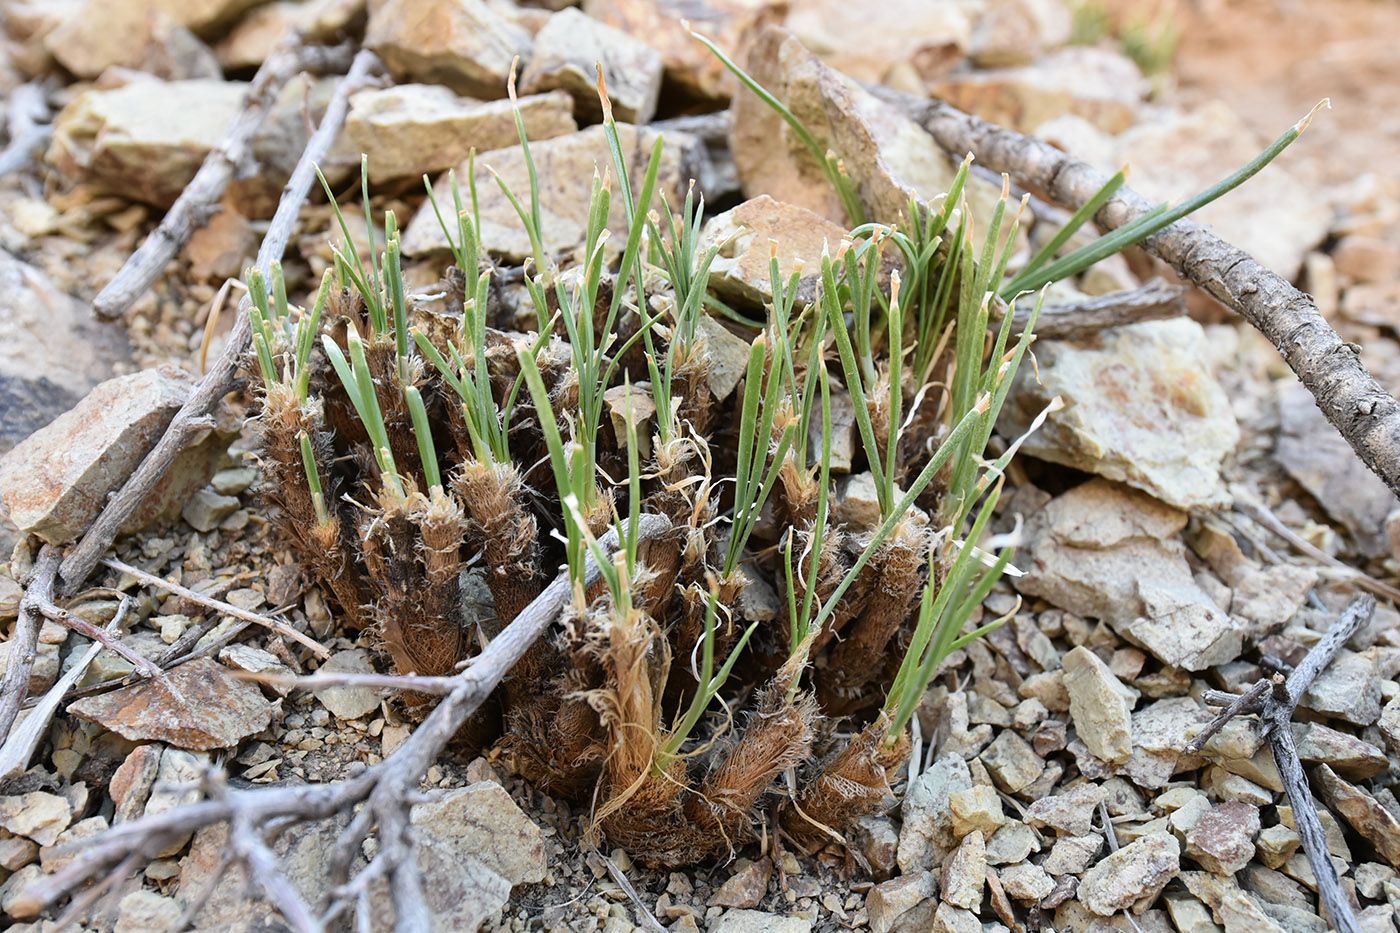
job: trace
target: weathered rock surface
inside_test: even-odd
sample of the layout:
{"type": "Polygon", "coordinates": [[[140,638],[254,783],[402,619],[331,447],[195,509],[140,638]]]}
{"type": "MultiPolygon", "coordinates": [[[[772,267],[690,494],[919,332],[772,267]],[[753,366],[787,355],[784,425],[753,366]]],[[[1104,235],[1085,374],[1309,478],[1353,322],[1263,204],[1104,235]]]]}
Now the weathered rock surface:
{"type": "Polygon", "coordinates": [[[957,847],[959,840],[954,833],[948,799],[952,793],[972,789],[972,777],[966,761],[956,755],[945,755],[915,779],[906,793],[902,809],[903,827],[901,831],[897,859],[902,871],[908,873],[922,869],[929,870],[939,868],[944,858],[957,847]]]}
{"type": "Polygon", "coordinates": [[[711,933],[811,933],[812,921],[799,917],[787,917],[763,911],[743,909],[732,909],[727,911],[715,922],[710,926],[711,933]]]}
{"type": "Polygon", "coordinates": [[[1101,860],[1082,876],[1077,898],[1090,911],[1100,916],[1108,916],[1131,907],[1142,900],[1154,898],[1179,871],[1180,845],[1175,837],[1166,832],[1156,832],[1145,835],[1101,860]]]}
{"type": "Polygon", "coordinates": [[[710,267],[710,287],[726,300],[749,306],[759,306],[772,300],[771,258],[776,250],[783,288],[799,265],[803,273],[798,285],[799,302],[814,300],[821,272],[821,259],[824,248],[834,257],[846,230],[805,208],[777,201],[766,195],[760,195],[710,219],[704,227],[699,248],[703,251],[718,244],[720,248],[710,267]]]}
{"type": "MultiPolygon", "coordinates": [[[[540,204],[545,248],[551,251],[570,250],[580,245],[585,237],[593,172],[611,171],[612,160],[601,125],[588,129],[532,144],[531,151],[540,181],[540,204]]],[[[478,154],[475,163],[481,221],[481,241],[492,252],[518,261],[530,256],[533,250],[516,212],[487,169],[489,165],[518,196],[529,198],[529,178],[523,152],[518,146],[478,154]]],[[[684,133],[667,133],[664,141],[654,209],[663,210],[661,191],[672,206],[682,205],[689,180],[699,175],[705,151],[698,140],[684,133]]],[[[402,235],[405,254],[419,255],[448,247],[432,204],[424,204],[402,235]]],[[[619,136],[634,190],[641,188],[656,133],[619,124],[619,136]]],[[[613,197],[609,224],[615,242],[626,240],[622,197],[613,197]]],[[[450,189],[444,176],[434,185],[439,204],[451,204],[450,189]]],[[[456,172],[460,185],[466,187],[467,167],[463,163],[456,172]]]]}
{"type": "MultiPolygon", "coordinates": [[[[318,690],[315,694],[322,704],[340,720],[358,719],[379,707],[381,699],[380,693],[365,687],[345,686],[334,686],[318,690]]],[[[322,664],[318,671],[330,672],[375,673],[368,654],[364,649],[349,649],[336,652],[322,664]]]]}
{"type": "Polygon", "coordinates": [[[1224,926],[1226,933],[1283,933],[1285,928],[1280,926],[1269,917],[1258,900],[1242,890],[1233,879],[1204,872],[1182,872],[1180,877],[1192,894],[1210,907],[1215,920],[1224,926]]]}
{"type": "Polygon", "coordinates": [[[973,21],[970,11],[957,4],[923,2],[919,0],[896,0],[866,8],[860,16],[849,16],[849,7],[837,0],[809,0],[793,7],[785,26],[830,66],[860,81],[886,82],[910,72],[919,78],[930,78],[955,65],[970,46],[973,34],[973,21]]]}
{"type": "Polygon", "coordinates": [[[43,791],[35,791],[15,796],[0,797],[0,827],[17,836],[26,837],[41,846],[52,846],[63,831],[67,829],[72,818],[72,807],[64,797],[43,791]]]}
{"type": "MultiPolygon", "coordinates": [[[[367,157],[371,181],[435,174],[463,162],[473,147],[482,152],[512,146],[519,141],[511,102],[504,100],[484,102],[458,96],[442,85],[406,84],[383,89],[371,89],[352,94],[345,133],[367,157]]],[[[517,103],[529,140],[542,140],[577,131],[569,95],[561,92],[522,96],[517,103]]]]}
{"type": "Polygon", "coordinates": [[[928,928],[937,905],[938,880],[936,875],[929,871],[906,872],[897,877],[872,887],[866,899],[866,907],[872,933],[893,933],[898,930],[928,928]]]}
{"type": "Polygon", "coordinates": [[[1204,815],[1186,835],[1186,854],[1207,870],[1219,874],[1233,874],[1249,864],[1255,853],[1255,841],[1260,829],[1259,808],[1240,800],[1230,800],[1217,805],[1204,815]]]}
{"type": "Polygon", "coordinates": [[[644,42],[570,7],[554,14],[536,37],[530,60],[521,76],[521,90],[529,94],[557,89],[567,91],[573,98],[580,113],[596,120],[603,116],[598,90],[597,63],[602,63],[602,75],[615,117],[620,122],[643,124],[650,121],[655,112],[662,81],[663,63],[661,55],[644,42]]]}
{"type": "Polygon", "coordinates": [[[1065,685],[1070,697],[1070,714],[1079,737],[1095,756],[1108,763],[1119,763],[1127,760],[1132,752],[1131,709],[1135,699],[1123,686],[1104,662],[1085,647],[1079,646],[1064,656],[1065,685]]]}
{"type": "MultiPolygon", "coordinates": [[[[94,388],[78,405],[39,430],[0,459],[0,501],[16,526],[55,544],[71,543],[84,531],[104,506],[108,492],[119,487],[157,442],[187,396],[195,380],[175,366],[165,366],[111,379],[94,388]]],[[[205,439],[182,452],[168,473],[134,512],[122,529],[127,534],[179,509],[188,497],[207,482],[229,436],[212,430],[205,439]]]]}
{"type": "Polygon", "coordinates": [[[1042,597],[1073,614],[1105,620],[1123,637],[1170,665],[1196,671],[1237,658],[1242,644],[1241,628],[1196,585],[1185,559],[1184,548],[1173,536],[1184,527],[1186,515],[1144,494],[1097,478],[1073,489],[1048,503],[1029,519],[1026,530],[1030,560],[1020,565],[1027,573],[1013,582],[1021,592],[1042,597]]]}
{"type": "Polygon", "coordinates": [[[1341,779],[1326,765],[1320,765],[1314,772],[1317,790],[1323,801],[1339,814],[1395,868],[1400,868],[1400,819],[1383,806],[1373,797],[1354,785],[1341,779]]]}
{"type": "Polygon", "coordinates": [[[131,740],[158,740],[177,748],[201,750],[228,747],[268,726],[272,708],[256,685],[236,678],[215,661],[202,657],[168,671],[168,676],[181,696],[175,698],[159,683],[147,681],[102,694],[83,698],[69,705],[70,714],[92,721],[131,740]]]}
{"type": "Polygon", "coordinates": [[[514,58],[529,59],[533,36],[484,0],[390,0],[373,8],[366,31],[364,45],[377,53],[399,80],[445,85],[464,94],[490,99],[506,97],[506,82],[514,58]]]}
{"type": "Polygon", "coordinates": [[[229,23],[260,0],[155,0],[143,3],[114,2],[110,0],[83,0],[70,6],[61,24],[44,38],[45,46],[64,67],[80,77],[93,78],[111,66],[137,67],[143,64],[142,58],[162,18],[204,35],[229,23]]]}
{"type": "Polygon", "coordinates": [[[1020,369],[1000,426],[1007,435],[1020,435],[1056,395],[1066,404],[1023,444],[1028,455],[1064,464],[1142,489],[1168,504],[1186,510],[1220,507],[1231,501],[1220,475],[1221,463],[1239,441],[1239,430],[1226,394],[1211,373],[1206,360],[1205,333],[1195,322],[1185,318],[1109,328],[1086,340],[1047,342],[1036,347],[1037,366],[1020,369]]]}
{"type": "Polygon", "coordinates": [[[943,867],[940,886],[941,898],[945,902],[964,909],[977,910],[981,907],[987,867],[984,835],[974,830],[966,835],[957,849],[948,857],[943,867]]]}
{"type": "Polygon", "coordinates": [[[365,0],[280,0],[256,7],[241,19],[216,45],[215,52],[220,63],[229,71],[259,66],[288,29],[299,29],[307,41],[328,41],[349,28],[356,19],[364,15],[365,0]]]}

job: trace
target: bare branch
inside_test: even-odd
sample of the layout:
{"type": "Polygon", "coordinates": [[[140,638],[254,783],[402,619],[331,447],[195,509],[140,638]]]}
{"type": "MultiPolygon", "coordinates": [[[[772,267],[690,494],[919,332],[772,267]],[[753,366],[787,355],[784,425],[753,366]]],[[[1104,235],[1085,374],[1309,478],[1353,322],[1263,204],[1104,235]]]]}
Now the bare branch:
{"type": "MultiPolygon", "coordinates": [[[[1187,312],[1185,301],[1185,287],[1154,279],[1142,287],[1065,304],[1047,305],[1042,308],[1036,323],[1036,336],[1041,339],[1079,339],[1094,335],[1104,328],[1184,316],[1187,312]]],[[[1033,302],[1023,301],[1024,307],[1018,307],[1013,316],[1013,334],[1022,332],[1029,323],[1033,302]]]]}
{"type": "Polygon", "coordinates": [[[1261,679],[1243,694],[1231,698],[1223,711],[1209,723],[1185,746],[1184,751],[1189,754],[1195,754],[1231,720],[1244,712],[1254,712],[1258,710],[1263,696],[1269,691],[1272,682],[1268,679],[1261,679]]]}
{"type": "Polygon", "coordinates": [[[27,695],[28,685],[36,655],[38,634],[41,626],[39,605],[51,598],[61,554],[51,545],[45,545],[41,550],[20,606],[18,618],[11,640],[5,675],[0,682],[0,736],[8,736],[17,714],[27,695]]]}
{"type": "Polygon", "coordinates": [[[33,159],[35,150],[50,138],[53,126],[41,122],[49,117],[46,88],[42,82],[30,82],[15,89],[9,96],[8,121],[9,143],[0,155],[0,177],[23,168],[33,159]]]}
{"type": "MultiPolygon", "coordinates": [[[[248,311],[252,301],[245,295],[225,347],[209,372],[200,380],[155,447],[109,502],[81,540],[66,557],[59,574],[70,591],[83,582],[114,539],[119,528],[165,474],[173,460],[197,432],[192,422],[205,417],[234,385],[235,374],[252,337],[248,311]]],[[[315,165],[324,157],[344,121],[350,92],[364,81],[379,61],[370,51],[359,51],[349,71],[340,81],[315,134],[311,137],[283,192],[280,202],[258,253],[256,266],[266,274],[272,260],[282,256],[315,175],[315,165]]]]}

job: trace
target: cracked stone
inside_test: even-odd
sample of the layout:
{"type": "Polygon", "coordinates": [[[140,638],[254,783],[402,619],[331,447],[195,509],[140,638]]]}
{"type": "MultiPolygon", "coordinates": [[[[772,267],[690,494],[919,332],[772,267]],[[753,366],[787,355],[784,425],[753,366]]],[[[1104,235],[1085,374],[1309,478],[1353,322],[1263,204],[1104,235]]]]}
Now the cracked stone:
{"type": "Polygon", "coordinates": [[[1102,859],[1082,876],[1077,898],[1088,910],[1100,916],[1110,916],[1119,911],[1131,908],[1140,901],[1156,897],[1167,883],[1179,873],[1180,845],[1175,837],[1167,833],[1158,832],[1146,835],[1102,859]]]}
{"type": "Polygon", "coordinates": [[[1045,828],[1052,828],[1062,835],[1083,836],[1091,832],[1099,803],[1104,800],[1104,790],[1099,784],[1082,783],[1063,793],[1035,800],[1025,813],[1025,819],[1030,825],[1045,828]]]}
{"type": "Polygon", "coordinates": [[[987,868],[985,841],[982,832],[974,831],[967,834],[958,848],[949,856],[944,865],[941,877],[941,895],[944,902],[966,909],[979,910],[982,904],[987,868]]]}
{"type": "Polygon", "coordinates": [[[1259,808],[1242,801],[1230,800],[1213,807],[1186,834],[1186,854],[1207,870],[1219,874],[1233,874],[1246,866],[1255,856],[1255,839],[1260,830],[1259,808]]]}
{"type": "Polygon", "coordinates": [[[574,8],[567,8],[554,14],[536,36],[530,59],[521,76],[521,90],[527,93],[558,89],[566,91],[573,96],[578,114],[591,120],[602,119],[603,115],[597,89],[599,78],[595,63],[601,63],[603,80],[616,118],[620,122],[642,124],[649,123],[655,112],[662,81],[663,59],[649,45],[574,8]]]}
{"type": "Polygon", "coordinates": [[[1355,786],[1339,778],[1331,768],[1324,764],[1315,768],[1316,787],[1323,800],[1338,813],[1394,867],[1400,868],[1400,820],[1371,796],[1355,786]]]}
{"type": "Polygon", "coordinates": [[[948,806],[954,835],[961,838],[974,830],[990,835],[1006,822],[1001,801],[994,788],[988,785],[978,785],[969,789],[952,792],[948,798],[948,806]]]}
{"type": "Polygon", "coordinates": [[[1110,763],[1122,763],[1132,755],[1131,707],[1135,698],[1122,685],[1103,661],[1085,647],[1081,646],[1064,655],[1065,686],[1070,698],[1070,714],[1079,737],[1097,758],[1110,763]]]}

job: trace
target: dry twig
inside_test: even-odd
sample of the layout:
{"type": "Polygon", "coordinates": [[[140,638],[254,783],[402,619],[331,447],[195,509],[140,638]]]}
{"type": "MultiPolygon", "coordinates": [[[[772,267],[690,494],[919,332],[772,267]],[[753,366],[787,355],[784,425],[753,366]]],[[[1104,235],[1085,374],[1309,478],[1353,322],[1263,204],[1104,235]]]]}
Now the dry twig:
{"type": "Polygon", "coordinates": [[[41,82],[30,82],[15,89],[9,96],[8,119],[9,143],[0,155],[0,177],[23,168],[33,159],[35,150],[52,135],[52,125],[39,122],[49,116],[45,85],[41,82]]]}
{"type": "MultiPolygon", "coordinates": [[[[1324,319],[1311,298],[1240,250],[1188,220],[1180,220],[1142,242],[1142,246],[1245,319],[1268,338],[1315,399],[1319,407],[1365,463],[1395,491],[1400,494],[1400,403],[1370,374],[1360,360],[1358,346],[1344,341],[1324,319]]],[[[1041,192],[1052,202],[1076,208],[1083,206],[1109,181],[1108,176],[1043,141],[996,126],[941,102],[880,88],[876,93],[907,112],[929,132],[943,149],[959,157],[972,151],[983,165],[997,172],[1005,172],[1027,187],[1041,192]]],[[[1094,219],[1105,229],[1116,229],[1152,210],[1154,203],[1124,185],[1094,219]]]]}
{"type": "MultiPolygon", "coordinates": [[[[1139,288],[1114,293],[1065,304],[1043,306],[1036,321],[1036,334],[1039,339],[1082,339],[1096,334],[1104,328],[1184,316],[1187,312],[1185,301],[1185,288],[1156,279],[1139,288]]],[[[1018,308],[1013,315],[1013,333],[1021,333],[1030,322],[1031,308],[1018,308]]]]}
{"type": "Polygon", "coordinates": [[[36,655],[37,640],[41,624],[40,606],[51,598],[61,554],[51,545],[45,545],[38,556],[19,608],[18,620],[9,641],[10,648],[3,679],[0,683],[0,736],[8,736],[17,714],[27,695],[29,681],[36,655]]]}
{"type": "Polygon", "coordinates": [[[1370,619],[1377,603],[1370,595],[1355,598],[1325,635],[1285,679],[1278,675],[1260,681],[1241,697],[1210,691],[1206,701],[1220,701],[1230,697],[1228,706],[1185,748],[1197,750],[1230,719],[1243,712],[1256,712],[1291,806],[1297,831],[1317,882],[1318,894],[1333,924],[1340,933],[1358,933],[1359,926],[1330,858],[1326,838],[1296,746],[1292,730],[1292,717],[1299,700],[1353,634],[1370,619]]]}
{"type": "MultiPolygon", "coordinates": [[[[13,917],[29,919],[98,876],[155,853],[205,826],[228,820],[237,834],[232,861],[238,862],[289,918],[315,916],[295,892],[276,885],[282,873],[278,863],[267,864],[253,840],[263,841],[270,827],[283,830],[289,823],[325,819],[364,804],[339,837],[331,858],[332,866],[348,866],[372,829],[377,828],[378,849],[375,857],[352,883],[339,887],[336,897],[359,898],[360,878],[387,875],[396,910],[395,928],[398,933],[411,933],[431,927],[414,858],[408,813],[425,773],[469,717],[552,622],[572,593],[568,572],[563,572],[453,680],[454,687],[394,754],[347,781],[317,785],[271,785],[245,790],[221,789],[210,798],[121,824],[88,841],[68,865],[17,893],[8,910],[13,917]]],[[[666,517],[642,515],[638,534],[643,541],[664,534],[671,526],[666,517]]],[[[586,561],[585,589],[602,578],[591,554],[586,561]]],[[[599,542],[607,554],[619,547],[617,531],[609,531],[599,542]]],[[[332,904],[324,917],[300,929],[322,929],[327,918],[338,916],[342,909],[332,904]]]]}
{"type": "MultiPolygon", "coordinates": [[[[251,339],[251,325],[247,314],[252,302],[246,295],[239,307],[237,319],[224,348],[208,373],[200,380],[155,447],[109,502],[76,547],[68,553],[59,572],[66,588],[73,589],[86,578],[116,536],[117,531],[165,473],[179,452],[197,435],[212,425],[210,410],[233,388],[235,375],[251,339]]],[[[267,275],[272,261],[282,255],[315,176],[316,163],[324,157],[345,119],[349,93],[365,80],[379,60],[369,51],[358,52],[348,73],[340,80],[320,125],[311,138],[285,188],[257,257],[256,266],[267,275]]]]}

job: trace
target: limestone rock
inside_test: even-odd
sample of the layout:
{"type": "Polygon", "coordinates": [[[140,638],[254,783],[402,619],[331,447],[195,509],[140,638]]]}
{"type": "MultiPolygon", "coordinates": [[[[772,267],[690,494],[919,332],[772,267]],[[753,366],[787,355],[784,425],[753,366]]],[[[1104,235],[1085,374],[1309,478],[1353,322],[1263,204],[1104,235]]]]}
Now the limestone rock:
{"type": "Polygon", "coordinates": [[[365,0],[278,0],[255,8],[242,18],[216,45],[215,53],[223,67],[231,71],[259,66],[288,29],[299,29],[307,41],[328,41],[349,28],[356,19],[364,15],[365,0]]]}
{"type": "Polygon", "coordinates": [[[929,92],[970,113],[1022,132],[1029,132],[1054,119],[1067,114],[1079,117],[1107,133],[1119,134],[1133,125],[1138,105],[1149,89],[1136,64],[1119,53],[1104,48],[1076,47],[1063,49],[1022,67],[985,71],[973,71],[946,76],[929,84],[929,92]]]}
{"type": "Polygon", "coordinates": [[[959,838],[978,830],[985,835],[991,835],[1006,822],[1001,802],[994,787],[984,784],[978,784],[967,790],[956,791],[949,795],[948,804],[953,834],[959,838]]]}
{"type": "MultiPolygon", "coordinates": [[[[612,160],[601,125],[595,127],[532,144],[531,151],[541,181],[540,200],[544,241],[551,251],[570,250],[580,245],[585,237],[593,172],[611,171],[612,160]]],[[[532,254],[532,247],[515,210],[490,174],[489,165],[518,196],[529,197],[529,177],[522,150],[518,146],[478,154],[475,164],[481,219],[480,239],[486,251],[520,261],[532,254]]],[[[703,146],[696,138],[683,133],[667,133],[663,147],[654,209],[664,211],[661,195],[674,207],[683,203],[689,180],[698,176],[705,156],[703,146]]],[[[447,243],[431,204],[424,204],[403,233],[403,252],[415,256],[447,248],[447,243]]],[[[635,191],[641,187],[656,132],[619,124],[619,137],[635,191]]],[[[622,198],[613,197],[609,224],[614,241],[627,239],[622,198]]],[[[452,204],[446,176],[439,179],[434,188],[439,204],[452,204]]],[[[467,184],[467,165],[458,165],[456,175],[463,190],[467,184]]]]}
{"type": "MultiPolygon", "coordinates": [[[[165,366],[111,379],[94,388],[78,405],[39,430],[0,459],[0,500],[14,524],[55,544],[69,543],[83,533],[105,503],[107,494],[121,485],[163,434],[195,382],[175,366],[165,366]]],[[[176,508],[207,481],[228,438],[215,430],[205,440],[185,450],[162,480],[139,506],[121,530],[128,534],[176,508]]]]}
{"type": "Polygon", "coordinates": [[[1293,723],[1293,729],[1299,757],[1303,762],[1327,764],[1341,777],[1350,780],[1364,780],[1385,771],[1390,762],[1381,749],[1353,735],[1333,729],[1320,723],[1293,723]]]}
{"type": "Polygon", "coordinates": [[[1239,625],[1217,607],[1193,580],[1182,545],[1172,537],[1185,525],[1186,515],[1144,494],[1097,478],[1056,498],[1030,517],[1026,530],[1030,560],[1020,565],[1027,573],[1014,581],[1021,592],[1041,597],[1077,615],[1105,620],[1121,635],[1172,667],[1198,670],[1236,658],[1243,640],[1239,625]]]}
{"type": "Polygon", "coordinates": [[[1082,783],[1065,792],[1033,801],[1025,816],[1027,823],[1033,826],[1051,828],[1062,834],[1073,836],[1083,836],[1092,832],[1094,819],[1099,804],[1104,798],[1104,792],[1100,784],[1082,783]]]}
{"type": "Polygon", "coordinates": [[[1045,762],[1024,739],[1011,729],[1003,729],[981,754],[980,759],[998,786],[1011,793],[1017,793],[1035,782],[1045,770],[1045,762]]]}
{"type": "Polygon", "coordinates": [[[866,907],[872,933],[893,933],[897,930],[926,928],[930,924],[937,902],[936,894],[938,889],[937,879],[932,871],[906,872],[900,876],[872,887],[866,899],[866,907]]]}
{"type": "Polygon", "coordinates": [[[901,812],[903,822],[897,856],[899,867],[904,873],[938,868],[946,856],[958,845],[959,839],[954,834],[948,800],[952,793],[972,789],[972,776],[966,761],[956,755],[945,755],[912,781],[906,793],[901,812]]]}
{"type": "Polygon", "coordinates": [[[1077,898],[1090,911],[1100,916],[1110,916],[1118,911],[1127,909],[1142,901],[1154,898],[1179,871],[1180,845],[1175,837],[1165,831],[1148,834],[1121,848],[1100,861],[1082,876],[1077,898]]]}
{"type": "Polygon", "coordinates": [[[67,707],[70,714],[92,721],[131,740],[155,739],[179,748],[201,750],[228,747],[265,728],[271,719],[271,707],[256,685],[236,678],[215,661],[201,657],[168,671],[169,678],[181,695],[176,699],[159,683],[145,681],[103,694],[82,698],[67,707]]]}
{"type": "Polygon", "coordinates": [[[976,914],[968,910],[956,907],[946,902],[941,902],[935,912],[931,929],[932,933],[983,933],[982,925],[976,914]]]}
{"type": "Polygon", "coordinates": [[[114,773],[109,784],[109,792],[115,807],[112,821],[114,825],[133,819],[141,815],[156,778],[162,754],[162,746],[156,743],[137,745],[130,753],[114,773]]]}
{"type": "Polygon", "coordinates": [[[1064,656],[1065,685],[1070,697],[1070,714],[1080,738],[1095,756],[1108,763],[1120,763],[1127,760],[1132,753],[1131,708],[1134,700],[1100,658],[1081,645],[1064,656]]]}
{"type": "Polygon", "coordinates": [[[505,97],[510,64],[518,56],[528,60],[533,39],[527,30],[508,19],[486,0],[390,0],[373,8],[366,30],[364,45],[378,54],[398,80],[443,84],[459,92],[490,99],[505,97]]]}
{"type": "Polygon", "coordinates": [[[1007,867],[998,872],[999,879],[1007,894],[1019,902],[1036,902],[1049,895],[1055,886],[1055,882],[1041,867],[1031,863],[1023,863],[1007,867]]]}
{"type": "Polygon", "coordinates": [[[974,64],[980,68],[995,68],[1030,64],[1046,50],[1068,43],[1072,33],[1073,23],[1069,9],[1059,0],[1000,0],[987,4],[980,12],[969,45],[969,54],[974,64]]]}
{"type": "Polygon", "coordinates": [[[1255,839],[1260,829],[1259,808],[1239,800],[1230,800],[1218,805],[1205,814],[1186,835],[1186,854],[1207,870],[1220,874],[1232,874],[1248,865],[1255,853],[1255,839]]]}
{"type": "Polygon", "coordinates": [[[61,833],[68,827],[73,815],[72,806],[63,796],[42,791],[35,791],[14,796],[0,797],[0,827],[15,835],[28,838],[42,847],[54,845],[61,833]]]}
{"type": "Polygon", "coordinates": [[[1199,758],[1182,756],[1183,738],[1193,736],[1212,719],[1212,713],[1191,697],[1169,697],[1158,700],[1134,712],[1132,718],[1133,755],[1124,768],[1135,784],[1145,789],[1153,789],[1165,786],[1176,772],[1199,762],[1199,758]]]}
{"type": "Polygon", "coordinates": [[[786,917],[764,911],[743,909],[732,909],[727,911],[708,927],[712,933],[811,933],[812,925],[810,920],[799,917],[786,917]]]}
{"type": "Polygon", "coordinates": [[[216,146],[247,92],[246,83],[209,80],[168,81],[139,81],[111,90],[90,90],[80,93],[58,114],[46,160],[70,179],[80,179],[98,192],[144,201],[159,207],[169,207],[192,179],[209,151],[216,146]]]}
{"type": "Polygon", "coordinates": [[[1010,821],[993,833],[986,843],[987,859],[990,865],[1015,865],[1024,861],[1034,852],[1038,852],[1041,848],[1037,833],[1023,822],[1010,821]]]}
{"type": "MultiPolygon", "coordinates": [[[[378,183],[387,179],[435,174],[463,162],[473,147],[479,152],[514,146],[519,138],[511,102],[504,100],[483,102],[461,97],[442,85],[404,84],[388,88],[363,90],[351,96],[345,129],[350,139],[367,156],[371,182],[378,183]]],[[[528,140],[542,140],[577,131],[569,95],[559,92],[521,96],[517,102],[528,140]]]]}
{"type": "Polygon", "coordinates": [[[1211,908],[1214,918],[1225,927],[1227,933],[1285,933],[1285,928],[1280,926],[1267,915],[1258,901],[1240,888],[1232,878],[1201,872],[1182,872],[1181,877],[1190,892],[1211,908]]]}
{"type": "Polygon", "coordinates": [[[182,913],[179,903],[173,899],[148,890],[138,889],[124,896],[119,903],[119,911],[114,933],[156,933],[174,928],[182,913]]]}
{"type": "Polygon", "coordinates": [[[1385,529],[1385,518],[1397,505],[1396,495],[1355,456],[1348,444],[1319,410],[1308,389],[1284,381],[1278,391],[1279,427],[1275,456],[1288,472],[1317,500],[1330,516],[1346,527],[1366,556],[1384,556],[1390,552],[1385,529]]]}
{"type": "Polygon", "coordinates": [[[964,909],[979,910],[983,899],[983,889],[986,882],[986,859],[985,838],[981,832],[973,831],[965,835],[959,847],[947,858],[942,871],[940,888],[942,901],[964,909]]]}
{"type": "Polygon", "coordinates": [[[137,67],[142,64],[142,53],[150,46],[153,31],[160,27],[151,20],[167,19],[175,24],[205,35],[229,23],[260,0],[149,0],[145,2],[121,2],[117,0],[83,0],[70,4],[61,24],[44,38],[44,45],[64,67],[80,77],[94,78],[111,66],[137,67]]]}
{"type": "MultiPolygon", "coordinates": [[[[27,696],[40,696],[54,685],[60,675],[60,651],[67,637],[67,630],[57,623],[45,620],[40,630],[36,646],[35,657],[30,669],[27,691],[27,696]]],[[[0,642],[0,676],[8,666],[13,641],[0,642]]]]}
{"type": "Polygon", "coordinates": [[[221,522],[239,508],[240,503],[237,498],[218,494],[211,489],[202,489],[195,493],[184,505],[181,515],[185,522],[198,531],[205,533],[212,531],[221,522]]]}
{"type": "Polygon", "coordinates": [[[1009,436],[1020,435],[1056,395],[1066,404],[1050,415],[1042,428],[1027,438],[1023,450],[1032,456],[1064,464],[1142,489],[1168,504],[1186,510],[1220,507],[1231,502],[1219,473],[1222,460],[1232,452],[1240,437],[1230,402],[1206,363],[1205,334],[1199,323],[1183,318],[1106,329],[1091,337],[1074,341],[1048,341],[1036,347],[1037,366],[1019,370],[1009,403],[1003,410],[1000,429],[1009,436]]]}
{"type": "Polygon", "coordinates": [[[717,244],[720,248],[710,267],[710,287],[725,300],[751,306],[759,306],[772,301],[771,259],[775,248],[783,287],[799,264],[804,273],[798,284],[799,301],[809,301],[815,298],[823,251],[828,250],[834,257],[845,234],[845,229],[803,207],[777,201],[766,195],[760,195],[708,220],[704,228],[699,248],[703,251],[717,244]]]}
{"type": "Polygon", "coordinates": [[[1342,650],[1314,681],[1298,703],[1301,707],[1323,714],[1337,717],[1360,726],[1370,725],[1379,719],[1381,712],[1381,698],[1378,672],[1374,658],[1366,654],[1342,650]]]}
{"type": "MultiPolygon", "coordinates": [[[[358,719],[379,708],[381,699],[380,693],[365,687],[345,686],[335,686],[317,690],[315,694],[322,704],[340,720],[345,721],[358,719]]],[[[375,673],[366,650],[357,648],[339,651],[331,655],[318,670],[328,672],[337,672],[375,673]]]]}
{"type": "Polygon", "coordinates": [[[645,43],[620,30],[607,25],[572,7],[554,14],[536,37],[530,60],[521,77],[521,90],[528,93],[559,89],[572,95],[580,113],[600,120],[603,115],[597,89],[598,76],[595,63],[601,62],[603,77],[615,117],[620,122],[642,124],[649,122],[654,115],[661,86],[663,63],[662,56],[645,43]]]}
{"type": "Polygon", "coordinates": [[[968,11],[958,4],[900,0],[868,6],[858,17],[849,15],[850,8],[838,0],[808,0],[794,5],[785,25],[808,47],[833,68],[860,81],[887,83],[905,69],[920,78],[931,78],[954,66],[963,56],[972,40],[973,24],[968,11]]]}
{"type": "Polygon", "coordinates": [[[742,859],[735,863],[733,874],[725,881],[710,899],[709,906],[715,906],[737,908],[756,908],[767,892],[768,883],[772,873],[772,863],[770,859],[765,858],[757,861],[742,859]]]}
{"type": "Polygon", "coordinates": [[[1315,787],[1324,801],[1338,813],[1394,867],[1400,868],[1400,819],[1363,790],[1339,778],[1325,763],[1315,770],[1315,787]]]}
{"type": "Polygon", "coordinates": [[[703,315],[697,323],[697,336],[704,341],[703,351],[710,365],[706,375],[707,384],[714,399],[719,402],[727,399],[744,376],[751,347],[749,342],[731,332],[712,316],[703,315]]]}

